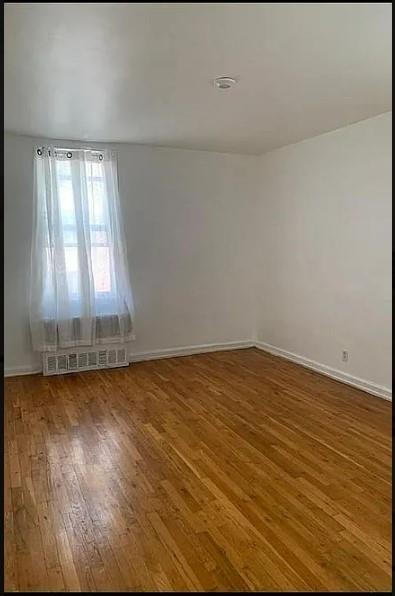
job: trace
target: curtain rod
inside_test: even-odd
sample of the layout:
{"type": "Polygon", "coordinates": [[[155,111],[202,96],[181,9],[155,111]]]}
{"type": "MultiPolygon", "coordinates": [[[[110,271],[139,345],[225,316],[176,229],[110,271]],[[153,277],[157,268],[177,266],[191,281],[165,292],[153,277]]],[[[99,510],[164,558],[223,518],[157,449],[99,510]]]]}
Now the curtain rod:
{"type": "MultiPolygon", "coordinates": [[[[59,155],[63,153],[66,154],[66,157],[71,158],[73,153],[80,152],[90,152],[98,155],[100,161],[104,160],[103,159],[103,150],[85,147],[86,148],[65,148],[53,146],[55,153],[59,155]]],[[[37,149],[38,155],[42,155],[42,151],[44,148],[49,150],[49,146],[44,145],[37,149]]]]}
{"type": "Polygon", "coordinates": [[[71,148],[58,147],[54,146],[55,150],[60,151],[77,151],[88,152],[88,151],[100,153],[104,152],[102,151],[104,150],[93,148],[88,148],[90,147],[84,148],[77,148],[69,147],[71,148]]]}

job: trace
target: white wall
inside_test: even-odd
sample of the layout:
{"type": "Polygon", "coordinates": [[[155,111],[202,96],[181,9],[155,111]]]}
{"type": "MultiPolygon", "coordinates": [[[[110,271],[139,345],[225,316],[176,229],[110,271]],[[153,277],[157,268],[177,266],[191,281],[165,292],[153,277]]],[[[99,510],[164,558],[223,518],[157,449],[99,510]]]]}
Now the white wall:
{"type": "Polygon", "coordinates": [[[259,340],[364,380],[389,388],[391,382],[391,112],[263,155],[260,159],[260,186],[256,206],[256,304],[257,336],[259,340]],[[349,350],[349,363],[341,362],[342,349],[349,350]]]}
{"type": "MultiPolygon", "coordinates": [[[[131,345],[132,354],[185,346],[257,340],[385,388],[391,387],[391,118],[390,113],[256,157],[128,145],[113,145],[118,151],[120,189],[128,247],[129,262],[136,307],[136,341],[131,345]],[[349,363],[342,363],[341,350],[349,350],[349,363]]],[[[39,359],[31,352],[28,322],[28,289],[31,233],[33,138],[5,135],[5,369],[16,371],[36,366],[39,359]]]]}
{"type": "MultiPolygon", "coordinates": [[[[250,340],[253,330],[251,278],[250,222],[256,157],[119,144],[111,146],[117,149],[120,191],[136,312],[136,340],[131,346],[131,352],[137,353],[172,347],[250,340]]],[[[5,272],[5,369],[12,370],[35,368],[40,361],[31,348],[28,318],[28,288],[30,272],[30,253],[33,186],[33,138],[5,134],[5,272]]]]}

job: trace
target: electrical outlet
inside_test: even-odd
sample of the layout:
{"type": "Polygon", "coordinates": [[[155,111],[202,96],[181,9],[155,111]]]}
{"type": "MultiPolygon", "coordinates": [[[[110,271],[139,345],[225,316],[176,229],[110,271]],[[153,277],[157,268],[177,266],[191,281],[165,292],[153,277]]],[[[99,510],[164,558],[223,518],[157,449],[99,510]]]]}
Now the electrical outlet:
{"type": "Polygon", "coordinates": [[[342,352],[342,361],[344,362],[348,362],[348,360],[349,356],[348,351],[344,350],[342,352]]]}

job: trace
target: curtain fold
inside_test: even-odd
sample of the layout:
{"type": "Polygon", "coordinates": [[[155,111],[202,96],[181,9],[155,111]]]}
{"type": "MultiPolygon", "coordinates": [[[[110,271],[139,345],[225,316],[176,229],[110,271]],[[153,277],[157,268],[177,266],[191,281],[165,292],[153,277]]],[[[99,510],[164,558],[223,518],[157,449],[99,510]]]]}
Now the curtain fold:
{"type": "Polygon", "coordinates": [[[64,150],[50,146],[34,148],[34,208],[31,264],[30,320],[33,348],[38,351],[52,351],[61,348],[129,341],[134,339],[133,325],[134,313],[133,300],[129,277],[124,233],[121,218],[118,186],[116,156],[112,151],[76,150],[64,150]]]}

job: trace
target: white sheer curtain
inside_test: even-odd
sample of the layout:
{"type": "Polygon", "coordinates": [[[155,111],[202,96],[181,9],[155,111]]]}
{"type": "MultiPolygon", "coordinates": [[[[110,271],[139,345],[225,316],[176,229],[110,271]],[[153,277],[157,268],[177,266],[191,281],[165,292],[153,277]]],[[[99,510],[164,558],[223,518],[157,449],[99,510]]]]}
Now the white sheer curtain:
{"type": "Polygon", "coordinates": [[[35,148],[34,157],[35,185],[33,234],[31,269],[30,322],[34,349],[38,351],[51,351],[59,348],[127,341],[133,339],[133,302],[128,273],[126,250],[119,204],[116,158],[111,151],[67,150],[49,146],[35,148]]]}

